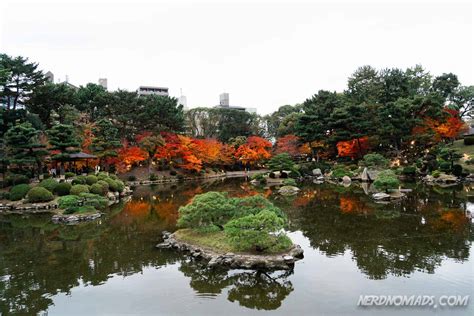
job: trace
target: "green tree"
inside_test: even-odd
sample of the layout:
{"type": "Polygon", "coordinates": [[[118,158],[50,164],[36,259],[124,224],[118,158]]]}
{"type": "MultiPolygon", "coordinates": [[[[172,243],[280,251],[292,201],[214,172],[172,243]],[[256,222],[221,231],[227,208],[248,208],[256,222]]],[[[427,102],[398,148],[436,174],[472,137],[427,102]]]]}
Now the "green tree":
{"type": "Polygon", "coordinates": [[[120,139],[118,133],[117,129],[110,120],[104,119],[100,119],[95,125],[92,129],[93,136],[90,148],[93,153],[98,156],[100,160],[101,166],[108,157],[117,157],[117,149],[121,147],[120,139]]]}
{"type": "Polygon", "coordinates": [[[46,146],[39,141],[39,131],[34,128],[30,123],[22,123],[10,128],[5,134],[5,143],[7,150],[7,155],[9,162],[18,165],[21,170],[26,165],[31,165],[36,166],[37,174],[41,174],[43,157],[47,155],[46,146]]]}
{"type": "Polygon", "coordinates": [[[70,125],[59,124],[52,127],[52,128],[47,131],[48,139],[51,146],[50,150],[58,150],[59,153],[52,156],[52,158],[60,161],[64,161],[69,159],[71,153],[79,152],[80,143],[78,139],[76,131],[74,127],[70,125]]]}
{"type": "Polygon", "coordinates": [[[142,138],[139,143],[140,148],[148,153],[148,169],[149,175],[151,172],[151,164],[153,157],[158,149],[158,148],[163,146],[166,144],[164,138],[160,135],[150,135],[142,138]]]}
{"type": "Polygon", "coordinates": [[[19,105],[24,105],[28,99],[33,90],[43,84],[45,80],[43,73],[37,69],[39,64],[28,62],[28,59],[20,56],[16,57],[11,57],[5,54],[0,54],[0,60],[1,78],[0,99],[4,99],[6,110],[16,110],[19,105]]]}
{"type": "Polygon", "coordinates": [[[381,99],[384,92],[384,84],[382,78],[377,70],[370,66],[362,66],[357,69],[348,79],[348,89],[345,93],[349,96],[350,100],[356,104],[365,103],[373,104],[378,103],[381,99]]]}
{"type": "Polygon", "coordinates": [[[80,86],[76,93],[77,95],[77,101],[76,106],[80,111],[89,113],[91,120],[95,120],[100,117],[104,117],[108,112],[108,107],[112,100],[112,98],[105,88],[100,85],[92,83],[89,83],[85,86],[80,86]]]}
{"type": "Polygon", "coordinates": [[[454,94],[460,83],[456,75],[452,73],[445,73],[435,78],[432,84],[432,89],[446,99],[450,99],[454,94]]]}
{"type": "Polygon", "coordinates": [[[294,134],[295,130],[295,126],[299,118],[303,112],[303,106],[299,104],[294,106],[290,105],[285,105],[278,108],[278,110],[269,115],[265,115],[264,119],[266,123],[267,133],[267,137],[271,138],[271,137],[275,138],[283,136],[289,134],[294,134]]]}
{"type": "Polygon", "coordinates": [[[452,101],[449,106],[459,111],[460,118],[474,118],[474,86],[460,86],[454,93],[452,97],[452,101]]]}
{"type": "Polygon", "coordinates": [[[138,111],[138,121],[140,130],[146,130],[155,132],[166,131],[171,131],[178,132],[184,130],[184,114],[182,105],[178,105],[178,99],[166,96],[150,95],[148,96],[140,97],[143,104],[138,111]]]}
{"type": "Polygon", "coordinates": [[[382,190],[387,191],[390,189],[395,189],[399,187],[400,183],[397,177],[392,170],[385,170],[381,172],[380,172],[375,180],[373,184],[378,190],[382,190]]]}
{"type": "Polygon", "coordinates": [[[268,163],[268,167],[273,171],[281,171],[285,170],[290,171],[295,171],[295,164],[288,153],[283,153],[276,155],[271,158],[268,163]]]}
{"type": "Polygon", "coordinates": [[[76,91],[68,85],[64,83],[59,84],[49,83],[36,87],[27,103],[27,110],[38,115],[43,123],[49,128],[53,125],[52,115],[60,112],[62,107],[73,106],[77,103],[76,91]]]}
{"type": "Polygon", "coordinates": [[[123,90],[119,90],[110,94],[110,106],[103,108],[104,116],[112,120],[118,129],[121,138],[125,138],[129,140],[133,140],[135,136],[145,129],[140,124],[140,119],[141,103],[143,103],[143,99],[138,97],[137,92],[130,92],[123,90]]]}

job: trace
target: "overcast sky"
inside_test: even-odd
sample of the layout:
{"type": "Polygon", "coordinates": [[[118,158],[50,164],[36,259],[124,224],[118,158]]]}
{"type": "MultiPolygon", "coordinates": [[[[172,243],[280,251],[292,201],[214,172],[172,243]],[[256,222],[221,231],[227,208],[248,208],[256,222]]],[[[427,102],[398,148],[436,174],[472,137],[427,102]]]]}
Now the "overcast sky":
{"type": "Polygon", "coordinates": [[[276,110],[280,105],[300,103],[321,89],[342,91],[346,86],[347,78],[357,67],[368,64],[377,68],[392,67],[407,67],[421,64],[434,75],[450,72],[456,73],[464,85],[473,85],[473,7],[471,1],[373,1],[266,1],[262,0],[236,1],[156,1],[84,1],[0,0],[0,50],[10,55],[23,55],[40,64],[41,69],[53,71],[57,79],[64,79],[67,74],[71,83],[81,85],[106,77],[109,83],[109,90],[120,89],[136,90],[139,85],[152,85],[169,87],[171,96],[179,96],[182,89],[190,107],[216,105],[221,92],[230,92],[230,104],[257,108],[260,115],[276,110]]]}

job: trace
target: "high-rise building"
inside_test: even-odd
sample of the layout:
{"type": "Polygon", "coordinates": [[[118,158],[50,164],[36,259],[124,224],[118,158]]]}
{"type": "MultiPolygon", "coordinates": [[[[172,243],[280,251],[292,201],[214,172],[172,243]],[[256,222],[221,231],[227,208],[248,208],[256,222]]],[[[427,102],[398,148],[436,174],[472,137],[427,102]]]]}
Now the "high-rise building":
{"type": "Polygon", "coordinates": [[[106,90],[107,90],[107,86],[108,82],[107,83],[107,78],[99,78],[98,83],[101,86],[106,90]]]}
{"type": "Polygon", "coordinates": [[[229,102],[229,93],[222,93],[221,95],[220,93],[219,99],[220,97],[220,101],[219,105],[223,107],[229,107],[230,103],[229,102]]]}
{"type": "Polygon", "coordinates": [[[178,103],[183,106],[183,110],[186,111],[188,110],[187,103],[187,97],[183,95],[181,95],[178,100],[178,103]]]}
{"type": "Polygon", "coordinates": [[[147,95],[153,95],[168,96],[169,94],[168,89],[167,87],[163,87],[145,86],[140,86],[137,91],[140,96],[147,95]]]}

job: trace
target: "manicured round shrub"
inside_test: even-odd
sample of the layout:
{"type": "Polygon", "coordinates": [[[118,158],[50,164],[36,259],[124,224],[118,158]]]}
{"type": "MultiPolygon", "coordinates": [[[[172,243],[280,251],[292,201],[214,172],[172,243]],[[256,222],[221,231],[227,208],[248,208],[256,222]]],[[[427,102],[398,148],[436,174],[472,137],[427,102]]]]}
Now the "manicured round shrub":
{"type": "Polygon", "coordinates": [[[82,176],[78,176],[73,179],[72,182],[73,185],[81,184],[85,185],[87,183],[86,178],[86,176],[84,176],[80,175],[82,176]]]}
{"type": "Polygon", "coordinates": [[[434,178],[438,178],[441,174],[441,172],[439,170],[435,170],[431,172],[431,174],[434,178]]]}
{"type": "Polygon", "coordinates": [[[108,203],[108,199],[96,194],[88,193],[81,193],[79,196],[85,206],[92,206],[98,209],[103,209],[107,207],[108,203]]]}
{"type": "Polygon", "coordinates": [[[125,188],[125,183],[124,185],[123,181],[119,180],[115,180],[116,184],[117,192],[122,192],[125,188]]]}
{"type": "Polygon", "coordinates": [[[8,192],[0,192],[0,199],[10,200],[10,193],[8,192]]]}
{"type": "Polygon", "coordinates": [[[105,192],[109,191],[109,186],[108,182],[107,182],[103,180],[100,180],[96,183],[102,186],[105,191],[105,192]]]}
{"type": "Polygon", "coordinates": [[[90,175],[86,176],[86,184],[91,185],[95,184],[98,180],[98,178],[94,175],[90,175]]]}
{"type": "Polygon", "coordinates": [[[75,195],[67,195],[59,198],[58,201],[59,208],[64,209],[66,209],[72,207],[78,206],[81,200],[81,199],[79,196],[75,195]]]}
{"type": "Polygon", "coordinates": [[[389,160],[380,154],[376,153],[372,153],[374,154],[368,154],[364,155],[362,162],[361,160],[361,165],[367,167],[373,167],[377,168],[384,167],[388,166],[389,160]]]}
{"type": "Polygon", "coordinates": [[[353,175],[351,171],[346,169],[344,166],[337,166],[332,170],[332,174],[331,174],[333,178],[342,178],[345,176],[352,177],[353,175]]]}
{"type": "Polygon", "coordinates": [[[33,203],[38,202],[47,202],[53,200],[54,198],[53,194],[48,190],[44,187],[38,186],[29,190],[27,196],[28,201],[33,203]]]}
{"type": "Polygon", "coordinates": [[[416,174],[416,167],[414,166],[405,166],[402,171],[402,174],[409,176],[415,176],[416,174]]]}
{"type": "Polygon", "coordinates": [[[453,175],[458,177],[462,176],[463,170],[462,166],[458,164],[454,164],[452,169],[452,173],[453,175]]]}
{"type": "Polygon", "coordinates": [[[464,145],[474,145],[474,136],[465,136],[464,139],[464,145]]]}
{"type": "Polygon", "coordinates": [[[70,194],[73,195],[79,195],[81,193],[89,193],[89,187],[86,185],[80,184],[76,184],[71,187],[70,194]]]}
{"type": "Polygon", "coordinates": [[[114,180],[110,178],[106,178],[104,181],[108,183],[109,187],[109,190],[113,192],[118,192],[118,188],[119,184],[114,180]]]}
{"type": "Polygon", "coordinates": [[[65,177],[66,179],[73,178],[75,175],[75,173],[73,172],[65,172],[65,177]]]}
{"type": "Polygon", "coordinates": [[[30,189],[30,186],[27,184],[20,184],[13,186],[10,190],[10,200],[15,201],[17,201],[23,199],[26,195],[30,189]]]}
{"type": "Polygon", "coordinates": [[[59,183],[54,179],[50,178],[52,179],[48,179],[42,180],[39,184],[39,186],[44,188],[51,192],[54,192],[55,189],[59,183]]]}
{"type": "Polygon", "coordinates": [[[72,186],[70,183],[66,182],[62,182],[58,184],[54,190],[54,193],[59,196],[62,196],[69,195],[72,186]]]}
{"type": "Polygon", "coordinates": [[[90,191],[91,193],[103,196],[104,195],[108,192],[101,184],[97,183],[96,183],[92,185],[91,184],[90,191]]]}
{"type": "Polygon", "coordinates": [[[109,177],[114,180],[118,180],[120,179],[116,176],[118,175],[113,174],[109,174],[109,177]]]}

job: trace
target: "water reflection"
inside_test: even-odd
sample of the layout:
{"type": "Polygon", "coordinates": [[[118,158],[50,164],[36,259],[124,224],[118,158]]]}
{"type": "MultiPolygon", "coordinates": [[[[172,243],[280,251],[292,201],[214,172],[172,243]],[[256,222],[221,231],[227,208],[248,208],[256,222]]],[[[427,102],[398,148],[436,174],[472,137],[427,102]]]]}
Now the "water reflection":
{"type": "MultiPolygon", "coordinates": [[[[142,273],[147,268],[159,268],[176,265],[183,277],[189,279],[189,286],[201,297],[225,296],[228,301],[250,309],[270,310],[279,308],[283,302],[298,286],[289,273],[267,273],[251,271],[213,270],[185,256],[172,251],[159,251],[154,248],[162,230],[174,230],[179,206],[187,203],[196,194],[212,190],[228,191],[233,197],[263,193],[288,213],[291,231],[301,231],[311,245],[304,251],[322,253],[328,257],[350,255],[360,271],[369,279],[382,280],[390,276],[407,276],[417,271],[432,273],[447,260],[468,261],[472,236],[468,207],[470,188],[461,187],[446,189],[429,188],[413,184],[407,198],[398,203],[385,205],[374,203],[366,194],[363,187],[352,186],[348,188],[325,185],[310,185],[303,187],[301,193],[292,197],[281,197],[269,188],[256,188],[238,179],[201,183],[193,183],[174,186],[140,187],[135,190],[132,200],[109,210],[106,218],[100,221],[73,226],[63,226],[52,224],[48,215],[24,216],[0,216],[0,314],[7,315],[11,313],[32,314],[47,310],[57,293],[71,293],[72,288],[105,284],[114,275],[128,276],[142,273]]],[[[312,273],[312,262],[305,259],[304,264],[296,266],[295,274],[312,273]]]]}

